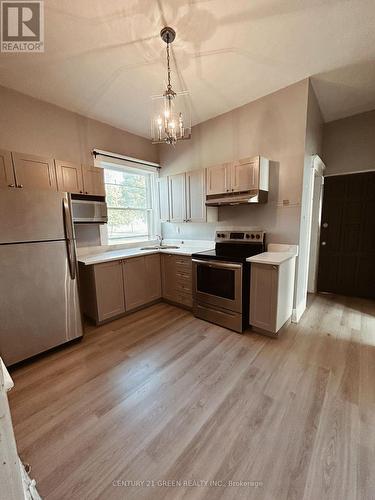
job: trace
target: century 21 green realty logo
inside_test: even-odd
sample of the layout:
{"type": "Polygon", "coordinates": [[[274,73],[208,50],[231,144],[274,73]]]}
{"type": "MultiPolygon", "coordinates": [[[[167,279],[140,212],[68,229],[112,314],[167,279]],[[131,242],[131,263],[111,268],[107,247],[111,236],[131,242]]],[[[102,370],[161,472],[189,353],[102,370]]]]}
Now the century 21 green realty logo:
{"type": "Polygon", "coordinates": [[[1,1],[1,52],[44,52],[44,8],[43,1],[35,1],[33,0],[20,2],[11,0],[9,1],[1,1]]]}

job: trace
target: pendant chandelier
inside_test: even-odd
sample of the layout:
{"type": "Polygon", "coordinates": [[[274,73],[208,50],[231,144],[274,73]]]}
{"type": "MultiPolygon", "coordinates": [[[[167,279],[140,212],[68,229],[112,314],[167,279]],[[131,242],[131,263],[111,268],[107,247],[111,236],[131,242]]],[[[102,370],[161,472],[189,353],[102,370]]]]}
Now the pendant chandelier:
{"type": "Polygon", "coordinates": [[[176,33],[171,27],[164,27],[159,34],[166,45],[167,73],[167,84],[165,92],[162,95],[152,96],[153,108],[153,112],[151,124],[151,129],[152,141],[154,144],[161,143],[165,143],[174,145],[177,141],[191,139],[191,118],[189,100],[189,96],[187,91],[175,92],[172,87],[171,80],[170,53],[170,44],[175,40],[176,33]]]}

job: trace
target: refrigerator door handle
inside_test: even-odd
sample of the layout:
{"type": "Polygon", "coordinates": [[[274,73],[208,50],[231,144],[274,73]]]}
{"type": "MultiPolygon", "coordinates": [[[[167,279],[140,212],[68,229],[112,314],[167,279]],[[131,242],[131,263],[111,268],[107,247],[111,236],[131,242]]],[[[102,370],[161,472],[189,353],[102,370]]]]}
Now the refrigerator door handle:
{"type": "Polygon", "coordinates": [[[73,281],[76,277],[76,258],[74,236],[74,232],[71,214],[69,203],[66,197],[63,200],[63,204],[64,222],[65,232],[67,243],[67,249],[69,266],[71,278],[73,281]]]}

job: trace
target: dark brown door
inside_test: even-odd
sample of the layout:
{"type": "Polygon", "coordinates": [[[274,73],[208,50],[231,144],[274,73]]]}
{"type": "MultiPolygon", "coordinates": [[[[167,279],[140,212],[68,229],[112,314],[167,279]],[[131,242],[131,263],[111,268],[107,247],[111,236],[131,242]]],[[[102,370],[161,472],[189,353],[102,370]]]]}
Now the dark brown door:
{"type": "Polygon", "coordinates": [[[375,298],[375,172],[325,177],[321,229],[318,282],[318,291],[370,298],[375,298]]]}

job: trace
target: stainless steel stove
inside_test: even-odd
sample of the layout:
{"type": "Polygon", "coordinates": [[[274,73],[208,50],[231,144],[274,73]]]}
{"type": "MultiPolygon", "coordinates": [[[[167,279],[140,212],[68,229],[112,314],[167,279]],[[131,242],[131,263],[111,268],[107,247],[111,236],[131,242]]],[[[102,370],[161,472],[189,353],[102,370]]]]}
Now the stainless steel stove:
{"type": "Polygon", "coordinates": [[[256,255],[265,251],[265,233],[258,229],[247,228],[243,230],[236,229],[216,231],[215,246],[214,250],[196,253],[192,255],[193,271],[193,306],[195,316],[236,331],[241,332],[249,326],[250,263],[246,262],[247,257],[256,255]]]}

